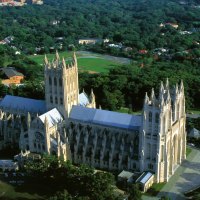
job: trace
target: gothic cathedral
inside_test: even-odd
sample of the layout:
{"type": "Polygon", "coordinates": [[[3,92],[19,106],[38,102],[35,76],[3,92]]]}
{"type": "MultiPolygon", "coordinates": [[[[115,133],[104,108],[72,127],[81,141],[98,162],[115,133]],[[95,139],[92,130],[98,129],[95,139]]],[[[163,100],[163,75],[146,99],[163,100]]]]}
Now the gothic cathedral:
{"type": "Polygon", "coordinates": [[[96,108],[95,96],[92,90],[90,96],[83,92],[79,94],[78,73],[77,59],[75,53],[70,64],[66,64],[65,60],[60,58],[57,52],[55,58],[51,63],[45,56],[44,63],[45,87],[45,101],[7,95],[0,101],[0,148],[10,145],[18,145],[20,149],[36,153],[44,153],[57,155],[65,160],[70,159],[74,164],[85,163],[94,167],[110,170],[116,170],[120,171],[124,169],[131,171],[152,171],[155,175],[155,182],[161,182],[168,181],[170,177],[186,156],[186,137],[185,124],[186,120],[185,109],[185,99],[183,82],[171,89],[167,80],[165,84],[161,83],[158,97],[155,96],[153,88],[150,96],[146,95],[144,101],[143,111],[141,115],[133,115],[109,111],[96,108]]]}

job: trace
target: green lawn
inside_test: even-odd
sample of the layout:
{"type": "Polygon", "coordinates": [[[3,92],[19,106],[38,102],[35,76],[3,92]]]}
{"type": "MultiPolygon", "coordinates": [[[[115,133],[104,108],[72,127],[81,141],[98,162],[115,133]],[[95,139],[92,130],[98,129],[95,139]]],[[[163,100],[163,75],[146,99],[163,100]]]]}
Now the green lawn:
{"type": "Polygon", "coordinates": [[[188,114],[200,114],[200,110],[196,110],[190,109],[192,110],[188,110],[187,113],[188,114]]]}
{"type": "Polygon", "coordinates": [[[128,108],[124,107],[121,107],[118,111],[118,112],[131,114],[135,115],[142,114],[142,111],[133,111],[128,108]]]}
{"type": "MultiPolygon", "coordinates": [[[[29,58],[39,64],[43,64],[44,62],[44,55],[32,55],[30,56],[29,57],[29,58]]],[[[64,56],[64,58],[68,58],[72,56],[73,52],[68,52],[64,51],[66,52],[59,52],[59,53],[61,60],[64,56]]],[[[51,61],[55,58],[55,53],[53,54],[46,54],[46,55],[50,62],[51,61]]]]}
{"type": "Polygon", "coordinates": [[[188,156],[192,151],[192,149],[188,147],[186,147],[186,157],[188,157],[188,156]]]}
{"type": "MultiPolygon", "coordinates": [[[[86,55],[77,54],[78,66],[81,71],[87,71],[91,73],[106,73],[113,67],[119,66],[121,65],[120,63],[116,61],[112,61],[102,57],[97,57],[93,56],[93,54],[85,56],[86,55]]],[[[41,65],[43,64],[44,60],[44,55],[38,55],[34,56],[29,56],[30,59],[36,62],[41,65]]],[[[60,52],[59,54],[61,59],[62,58],[64,57],[67,63],[71,58],[73,53],[74,52],[60,52]]],[[[55,54],[46,54],[47,58],[51,61],[55,58],[55,54]]]]}
{"type": "Polygon", "coordinates": [[[18,192],[16,188],[13,185],[5,183],[5,182],[0,181],[0,199],[11,200],[11,199],[14,200],[14,199],[17,200],[17,199],[24,200],[33,199],[31,200],[36,199],[42,199],[39,195],[32,193],[34,194],[30,194],[24,191],[25,192],[18,192]]]}
{"type": "Polygon", "coordinates": [[[106,60],[102,58],[78,58],[78,63],[79,69],[84,71],[88,71],[92,73],[95,72],[93,73],[98,72],[96,73],[103,72],[107,72],[113,67],[119,66],[120,65],[119,63],[108,60],[106,60]]]}

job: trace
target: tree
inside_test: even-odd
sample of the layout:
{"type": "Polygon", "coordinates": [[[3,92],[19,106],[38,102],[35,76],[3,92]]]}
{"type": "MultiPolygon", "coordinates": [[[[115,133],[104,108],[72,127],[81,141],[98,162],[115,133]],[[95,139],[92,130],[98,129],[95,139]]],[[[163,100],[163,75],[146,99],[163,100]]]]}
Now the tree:
{"type": "Polygon", "coordinates": [[[137,184],[132,184],[129,188],[129,195],[128,200],[139,200],[143,199],[141,198],[142,196],[141,191],[139,189],[139,185],[137,184]]]}

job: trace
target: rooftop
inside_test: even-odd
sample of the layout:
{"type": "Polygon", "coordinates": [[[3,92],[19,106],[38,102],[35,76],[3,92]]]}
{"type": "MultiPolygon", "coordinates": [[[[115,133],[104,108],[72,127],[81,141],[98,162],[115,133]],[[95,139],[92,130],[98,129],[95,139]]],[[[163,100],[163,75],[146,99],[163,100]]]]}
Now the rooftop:
{"type": "Polygon", "coordinates": [[[134,173],[127,171],[123,170],[118,176],[118,177],[127,179],[131,178],[134,174],[134,173]]]}
{"type": "Polygon", "coordinates": [[[139,183],[145,184],[153,175],[153,173],[149,172],[146,172],[142,173],[142,175],[135,181],[137,182],[141,182],[139,183]]]}
{"type": "Polygon", "coordinates": [[[17,72],[14,68],[8,67],[0,69],[6,74],[6,76],[10,78],[10,77],[17,76],[25,76],[21,73],[17,72]]]}
{"type": "Polygon", "coordinates": [[[49,127],[51,127],[58,123],[63,121],[63,118],[59,112],[56,108],[53,109],[47,112],[40,116],[39,115],[40,120],[44,123],[45,122],[45,118],[46,118],[49,124],[49,127]]]}
{"type": "Polygon", "coordinates": [[[42,113],[46,112],[46,105],[44,100],[37,100],[28,98],[20,97],[16,96],[6,95],[2,100],[0,103],[0,108],[4,108],[4,109],[8,108],[12,110],[19,110],[32,113],[42,113]]]}
{"type": "Polygon", "coordinates": [[[133,115],[115,112],[104,110],[88,108],[80,106],[73,106],[69,116],[70,119],[90,123],[107,126],[116,127],[124,129],[138,130],[138,132],[142,122],[142,120],[141,115],[133,115]]]}
{"type": "Polygon", "coordinates": [[[79,105],[84,106],[88,105],[90,103],[89,100],[89,99],[86,93],[84,92],[83,92],[79,94],[79,105]]]}

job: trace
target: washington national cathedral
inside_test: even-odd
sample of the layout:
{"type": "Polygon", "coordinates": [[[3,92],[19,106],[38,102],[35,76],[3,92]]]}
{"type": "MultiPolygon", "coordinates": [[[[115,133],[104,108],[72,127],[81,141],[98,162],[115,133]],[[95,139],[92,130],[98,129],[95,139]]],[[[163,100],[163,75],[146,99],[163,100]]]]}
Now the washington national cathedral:
{"type": "Polygon", "coordinates": [[[75,53],[70,64],[66,64],[65,60],[60,58],[57,52],[55,58],[51,63],[45,56],[44,63],[45,87],[45,101],[7,95],[0,101],[0,149],[6,146],[17,145],[23,151],[27,150],[31,152],[53,154],[63,158],[65,160],[70,159],[74,164],[85,163],[96,168],[111,170],[148,171],[154,172],[155,182],[163,182],[168,180],[178,166],[186,156],[186,137],[185,124],[186,120],[185,107],[184,87],[182,82],[174,87],[170,89],[168,79],[164,85],[161,81],[159,96],[156,97],[153,89],[150,95],[145,94],[143,110],[140,115],[136,115],[126,114],[104,110],[96,108],[95,95],[92,90],[89,96],[85,92],[79,93],[78,74],[77,60],[75,53]]]}

